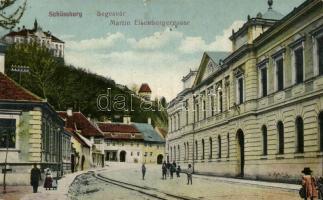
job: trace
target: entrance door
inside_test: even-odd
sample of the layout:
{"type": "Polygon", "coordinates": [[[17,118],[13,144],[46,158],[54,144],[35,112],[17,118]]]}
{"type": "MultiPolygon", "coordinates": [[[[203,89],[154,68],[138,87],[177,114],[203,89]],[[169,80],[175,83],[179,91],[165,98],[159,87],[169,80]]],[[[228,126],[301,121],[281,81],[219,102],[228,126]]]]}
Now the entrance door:
{"type": "Polygon", "coordinates": [[[163,160],[163,155],[159,154],[157,157],[157,164],[162,164],[163,160]]]}
{"type": "Polygon", "coordinates": [[[125,151],[121,151],[120,153],[120,157],[118,158],[120,158],[120,162],[125,162],[126,160],[126,152],[125,151]]]}
{"type": "Polygon", "coordinates": [[[75,171],[75,159],[74,154],[71,154],[71,172],[74,173],[75,171]]]}
{"type": "Polygon", "coordinates": [[[240,128],[237,133],[237,152],[238,168],[238,177],[243,177],[244,175],[244,167],[245,163],[244,143],[244,134],[242,130],[240,128]]]}

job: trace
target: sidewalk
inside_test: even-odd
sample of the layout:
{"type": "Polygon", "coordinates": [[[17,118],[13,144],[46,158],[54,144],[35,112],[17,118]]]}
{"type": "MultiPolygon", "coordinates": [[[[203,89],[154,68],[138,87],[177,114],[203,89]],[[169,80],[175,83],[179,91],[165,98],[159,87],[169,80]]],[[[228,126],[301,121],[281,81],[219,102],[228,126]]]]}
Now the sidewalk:
{"type": "Polygon", "coordinates": [[[283,189],[295,191],[299,191],[301,185],[284,183],[269,182],[254,180],[250,180],[233,178],[229,178],[210,176],[202,175],[198,175],[194,174],[195,177],[198,178],[207,180],[220,181],[221,181],[229,183],[236,183],[254,185],[256,186],[269,187],[283,189]]]}

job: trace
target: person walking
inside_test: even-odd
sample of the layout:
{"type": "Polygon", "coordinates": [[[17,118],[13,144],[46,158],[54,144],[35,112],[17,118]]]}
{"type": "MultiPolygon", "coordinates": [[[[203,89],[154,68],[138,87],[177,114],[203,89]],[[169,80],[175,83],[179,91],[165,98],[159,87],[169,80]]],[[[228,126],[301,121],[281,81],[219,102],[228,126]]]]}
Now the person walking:
{"type": "Polygon", "coordinates": [[[146,169],[145,164],[142,164],[142,179],[143,181],[145,177],[146,169]]]}
{"type": "Polygon", "coordinates": [[[312,200],[316,200],[318,197],[318,192],[316,188],[317,188],[316,180],[315,179],[311,174],[312,174],[312,170],[308,167],[305,167],[302,172],[304,175],[302,177],[302,185],[305,190],[305,195],[304,200],[308,200],[306,199],[312,200]]]}
{"type": "Polygon", "coordinates": [[[171,165],[169,161],[168,160],[166,165],[167,171],[167,176],[171,175],[170,174],[170,169],[171,165]]]}
{"type": "Polygon", "coordinates": [[[176,167],[172,164],[171,163],[170,170],[170,178],[173,179],[173,175],[176,170],[176,167]]]}
{"type": "Polygon", "coordinates": [[[180,177],[180,174],[181,170],[180,165],[178,165],[176,171],[177,178],[178,177],[180,177]]]}
{"type": "Polygon", "coordinates": [[[187,173],[186,171],[187,175],[187,184],[188,186],[190,182],[192,186],[192,179],[193,169],[190,163],[188,166],[187,173]]]}
{"type": "Polygon", "coordinates": [[[46,175],[44,183],[44,187],[47,191],[48,188],[50,190],[52,188],[53,178],[50,170],[49,167],[46,171],[46,175]]]}
{"type": "Polygon", "coordinates": [[[41,172],[39,168],[38,169],[36,164],[34,164],[32,169],[31,172],[30,182],[33,188],[33,193],[37,193],[38,188],[39,184],[39,182],[41,179],[41,172]]]}
{"type": "Polygon", "coordinates": [[[166,164],[165,162],[162,166],[162,176],[163,178],[161,179],[166,180],[167,169],[166,164]]]}

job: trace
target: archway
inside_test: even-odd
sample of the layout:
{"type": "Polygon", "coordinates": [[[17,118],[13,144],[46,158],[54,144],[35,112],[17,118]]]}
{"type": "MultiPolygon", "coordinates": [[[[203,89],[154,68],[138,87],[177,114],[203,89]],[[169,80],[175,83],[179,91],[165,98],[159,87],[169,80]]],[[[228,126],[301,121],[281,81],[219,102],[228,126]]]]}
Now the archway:
{"type": "Polygon", "coordinates": [[[120,153],[120,157],[118,158],[120,158],[120,162],[125,162],[126,160],[126,152],[125,151],[121,151],[120,153]]]}
{"type": "Polygon", "coordinates": [[[237,142],[237,159],[238,165],[237,170],[238,174],[237,172],[238,177],[243,177],[244,175],[245,156],[244,145],[244,134],[242,130],[240,128],[237,132],[237,138],[236,136],[237,142]]]}
{"type": "Polygon", "coordinates": [[[157,157],[157,164],[162,164],[163,160],[163,155],[161,154],[160,153],[157,157]]]}

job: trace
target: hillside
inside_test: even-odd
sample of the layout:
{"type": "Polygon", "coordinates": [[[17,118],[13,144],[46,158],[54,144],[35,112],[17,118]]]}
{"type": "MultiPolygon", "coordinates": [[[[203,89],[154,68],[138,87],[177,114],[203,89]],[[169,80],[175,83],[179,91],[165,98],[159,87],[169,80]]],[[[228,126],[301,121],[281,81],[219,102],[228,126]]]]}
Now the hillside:
{"type": "MultiPolygon", "coordinates": [[[[6,56],[6,73],[23,86],[39,96],[46,99],[57,110],[65,110],[70,107],[75,111],[80,111],[86,115],[94,119],[101,120],[108,118],[114,121],[121,121],[123,115],[130,115],[133,122],[146,122],[148,117],[152,117],[152,124],[163,127],[167,127],[167,114],[165,110],[157,110],[158,103],[156,99],[151,105],[145,103],[140,99],[130,95],[134,93],[126,87],[117,87],[114,80],[96,74],[87,70],[64,64],[64,60],[53,57],[47,49],[36,44],[17,44],[9,47],[6,56]],[[100,110],[97,105],[97,99],[99,95],[106,95],[108,88],[111,88],[110,105],[111,110],[100,110]],[[11,71],[12,66],[20,66],[29,66],[29,73],[22,73],[11,71]],[[144,111],[142,107],[151,107],[150,111],[144,111]]],[[[106,98],[101,98],[101,107],[107,107],[106,98]]],[[[165,105],[166,103],[163,98],[162,104],[165,105]]]]}

